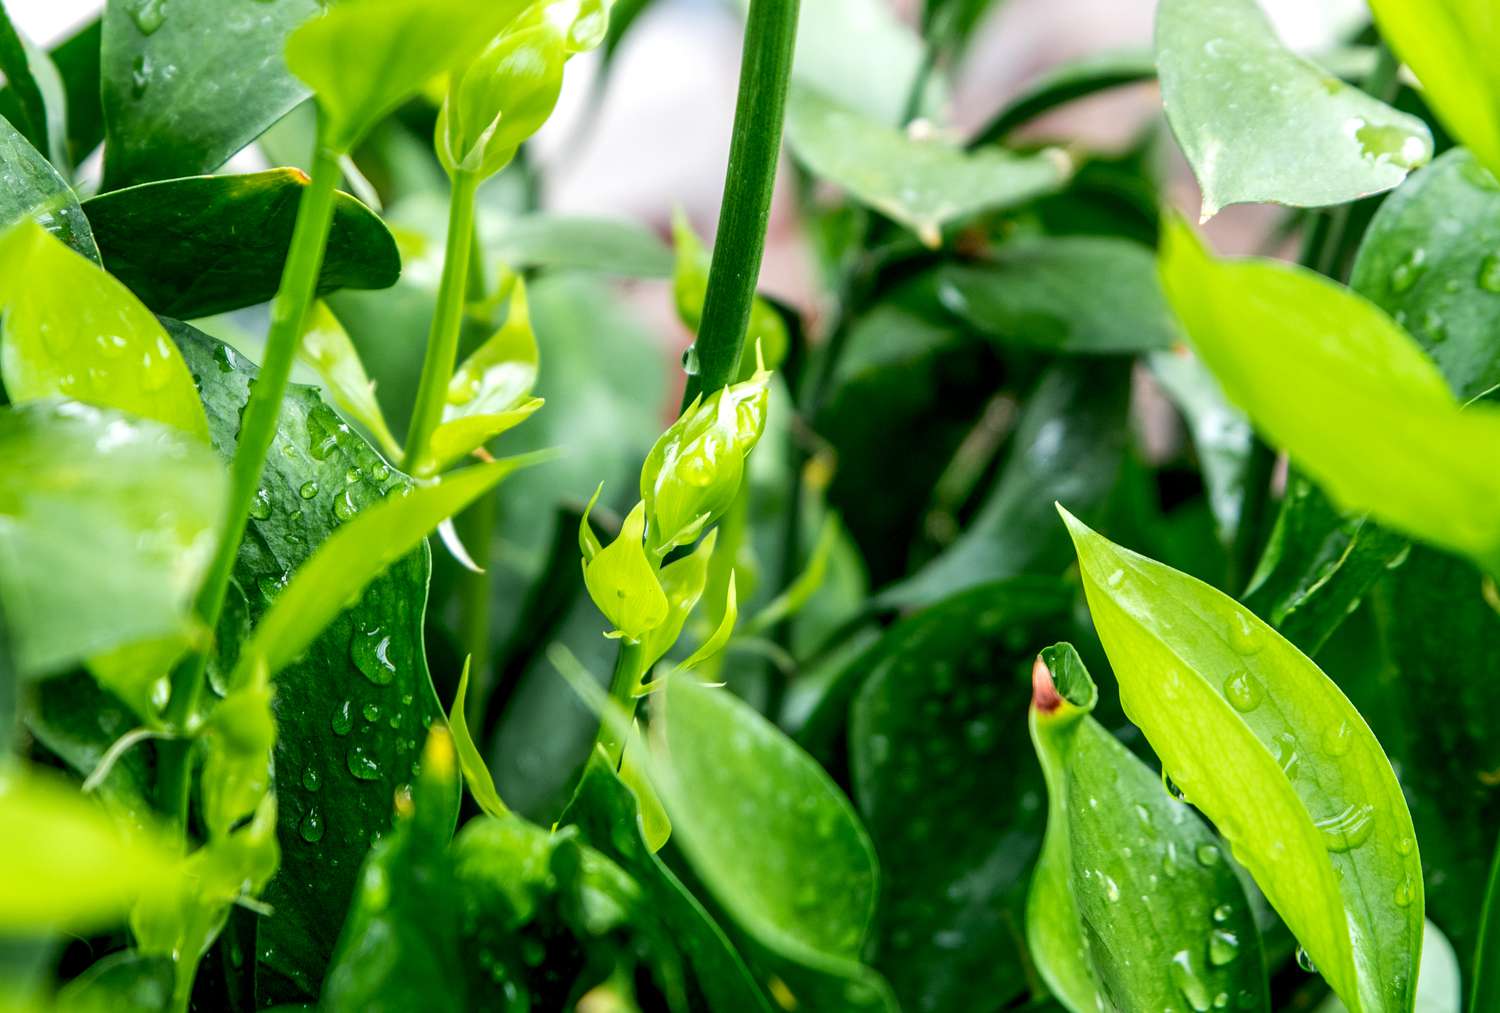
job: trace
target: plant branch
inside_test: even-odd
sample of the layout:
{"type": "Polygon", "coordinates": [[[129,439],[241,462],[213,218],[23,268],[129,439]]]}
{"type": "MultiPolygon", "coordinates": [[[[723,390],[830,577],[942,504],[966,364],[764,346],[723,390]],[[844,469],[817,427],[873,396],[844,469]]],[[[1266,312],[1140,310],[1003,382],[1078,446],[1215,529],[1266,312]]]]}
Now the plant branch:
{"type": "MultiPolygon", "coordinates": [[[[627,715],[634,716],[637,700],[634,692],[642,675],[640,671],[641,645],[622,640],[618,649],[610,687],[610,697],[624,709],[627,715]]],[[[610,721],[601,719],[596,745],[603,749],[613,768],[618,768],[624,749],[624,740],[618,729],[613,728],[610,721]]]]}
{"type": "Polygon", "coordinates": [[[696,343],[699,373],[689,376],[682,403],[684,408],[701,392],[712,392],[734,381],[762,259],[781,141],[785,107],[798,18],[799,0],[751,0],[744,41],[737,103],[723,197],[701,321],[696,343]]]}

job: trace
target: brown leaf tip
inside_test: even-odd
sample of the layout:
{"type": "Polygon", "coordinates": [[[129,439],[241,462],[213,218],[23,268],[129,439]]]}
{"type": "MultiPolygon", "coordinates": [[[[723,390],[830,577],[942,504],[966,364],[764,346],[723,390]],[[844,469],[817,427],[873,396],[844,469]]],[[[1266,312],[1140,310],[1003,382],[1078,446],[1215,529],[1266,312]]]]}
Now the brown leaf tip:
{"type": "Polygon", "coordinates": [[[1032,670],[1032,684],[1033,692],[1032,705],[1040,714],[1053,714],[1061,705],[1063,701],[1056,688],[1051,671],[1041,655],[1037,655],[1032,670]]]}

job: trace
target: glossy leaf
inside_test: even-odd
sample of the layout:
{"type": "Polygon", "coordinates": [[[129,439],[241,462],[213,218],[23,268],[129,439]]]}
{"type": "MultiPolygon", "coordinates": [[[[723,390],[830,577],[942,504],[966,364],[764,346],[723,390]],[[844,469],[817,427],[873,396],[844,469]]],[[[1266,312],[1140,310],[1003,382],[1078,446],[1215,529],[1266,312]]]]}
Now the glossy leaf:
{"type": "Polygon", "coordinates": [[[768,722],[731,695],[683,676],[670,679],[665,691],[668,725],[653,744],[654,770],[683,855],[735,925],[763,951],[755,965],[778,977],[797,1002],[812,1006],[838,996],[848,1009],[891,1009],[893,1002],[885,982],[858,961],[874,911],[876,866],[872,846],[848,802],[827,774],[768,722]]]}
{"type": "MultiPolygon", "coordinates": [[[[1433,921],[1427,921],[1424,928],[1424,939],[1416,992],[1412,1009],[1414,1013],[1460,1013],[1461,1009],[1483,1010],[1490,1007],[1476,1002],[1467,1008],[1463,1004],[1463,994],[1459,966],[1454,948],[1433,921]]],[[[1315,1013],[1347,1013],[1347,1008],[1335,996],[1331,996],[1315,1009],[1315,1013]]]]}
{"type": "Polygon", "coordinates": [[[584,567],[584,582],[595,604],[613,626],[612,635],[637,643],[668,618],[669,604],[657,573],[647,558],[642,541],[645,528],[645,503],[638,503],[624,520],[616,540],[599,551],[584,567]]]}
{"type": "Polygon", "coordinates": [[[1421,81],[1424,97],[1442,122],[1494,172],[1500,174],[1500,73],[1490,56],[1500,44],[1500,24],[1487,0],[1371,0],[1370,6],[1384,38],[1421,81]]]}
{"type": "Polygon", "coordinates": [[[1396,110],[1333,77],[1285,48],[1255,0],[1163,0],[1157,10],[1155,49],[1167,118],[1203,190],[1202,217],[1205,221],[1227,205],[1258,201],[1310,208],[1338,204],[1391,189],[1433,155],[1433,140],[1422,120],[1396,110]]]}
{"type": "Polygon", "coordinates": [[[0,853],[10,871],[7,888],[0,896],[0,927],[9,935],[40,934],[50,930],[84,932],[103,928],[120,921],[137,897],[173,885],[179,861],[170,843],[149,833],[130,832],[110,817],[102,807],[55,774],[10,763],[0,775],[0,802],[6,814],[7,831],[0,853]]]}
{"type": "Polygon", "coordinates": [[[45,152],[47,158],[64,167],[68,164],[65,155],[65,97],[57,70],[47,55],[18,33],[8,14],[0,9],[0,68],[8,88],[0,98],[0,113],[38,152],[45,152]]]}
{"type": "Polygon", "coordinates": [[[1219,261],[1209,255],[1184,223],[1170,225],[1161,262],[1165,289],[1197,352],[1219,380],[1230,400],[1242,408],[1270,442],[1286,450],[1345,510],[1367,511],[1398,530],[1468,554],[1490,569],[1500,568],[1500,519],[1482,505],[1500,498],[1500,475],[1487,465],[1489,450],[1500,443],[1500,411],[1482,404],[1461,411],[1441,374],[1416,343],[1379,310],[1356,295],[1305,270],[1265,260],[1219,261]]]}
{"type": "Polygon", "coordinates": [[[1191,432],[1220,539],[1227,546],[1233,544],[1244,506],[1253,433],[1249,421],[1226,400],[1216,381],[1200,361],[1189,354],[1153,353],[1148,361],[1152,373],[1184,417],[1191,432]]]}
{"type": "Polygon", "coordinates": [[[1222,857],[1217,838],[1186,806],[1163,791],[1159,777],[1092,717],[1098,691],[1070,643],[1047,648],[1035,661],[1029,723],[1033,742],[1048,783],[1047,833],[1027,904],[1027,935],[1040,972],[1054,994],[1074,1013],[1091,1013],[1107,1004],[1116,1008],[1206,1008],[1218,1000],[1221,1008],[1268,1011],[1269,991],[1254,912],[1234,871],[1222,857]]]}
{"type": "Polygon", "coordinates": [[[9,398],[14,402],[62,396],[116,409],[170,425],[200,438],[208,435],[204,411],[183,359],[158,322],[118,281],[30,221],[22,222],[0,238],[0,305],[4,310],[3,344],[0,348],[0,369],[9,398]]]}
{"type": "Polygon", "coordinates": [[[989,210],[1012,206],[1060,188],[1071,173],[1071,163],[1064,154],[1051,150],[1035,155],[1019,155],[994,148],[968,153],[937,138],[920,139],[866,117],[813,91],[795,88],[788,100],[786,139],[796,157],[814,174],[846,189],[853,197],[914,231],[925,244],[935,247],[941,244],[941,230],[944,225],[989,210]]]}
{"type": "Polygon", "coordinates": [[[702,539],[692,552],[663,566],[659,572],[659,580],[668,608],[665,618],[645,636],[642,642],[640,665],[643,673],[649,671],[677,642],[688,619],[703,595],[710,564],[718,539],[718,528],[702,539]]]}
{"type": "Polygon", "coordinates": [[[306,97],[307,88],[290,75],[281,55],[291,32],[321,10],[320,0],[282,0],[254,8],[234,0],[196,0],[190,4],[155,0],[116,0],[105,6],[100,57],[106,142],[104,190],[156,180],[215,171],[306,97]]]}
{"type": "Polygon", "coordinates": [[[1125,713],[1151,743],[1172,781],[1212,821],[1335,991],[1356,1011],[1408,1010],[1415,985],[1423,918],[1421,875],[1410,814],[1385,754],[1363,720],[1334,683],[1284,638],[1232,599],[1192,578],[1114,544],[1063,512],[1075,542],[1092,618],[1118,679],[1125,713]]]}
{"type": "Polygon", "coordinates": [[[1005,344],[1072,354],[1131,353],[1168,348],[1177,336],[1156,275],[1154,258],[1148,249],[1132,242],[1105,237],[1063,236],[1017,240],[1000,246],[982,267],[947,263],[932,273],[929,281],[941,306],[975,331],[1005,344]]]}
{"type": "MultiPolygon", "coordinates": [[[[20,674],[29,677],[52,674],[89,657],[146,639],[188,636],[193,628],[191,602],[213,551],[227,487],[224,468],[207,447],[166,426],[74,403],[43,402],[0,409],[0,517],[0,593],[20,674]]],[[[116,687],[149,712],[152,687],[116,687]]]]}
{"type": "Polygon", "coordinates": [[[61,175],[8,121],[0,117],[0,170],[5,173],[7,184],[0,196],[0,229],[5,229],[27,218],[34,220],[56,236],[71,249],[97,263],[100,258],[88,220],[82,213],[77,197],[61,175]]]}
{"type": "Polygon", "coordinates": [[[326,121],[319,126],[322,142],[341,154],[350,151],[374,124],[435,77],[468,63],[528,5],[520,0],[365,0],[359,3],[335,5],[291,34],[286,46],[286,62],[292,73],[312,88],[326,121]]]}
{"type": "Polygon", "coordinates": [[[487,766],[469,731],[465,714],[465,703],[472,659],[466,657],[454,701],[447,716],[458,764],[469,792],[483,812],[498,818],[508,815],[509,810],[499,795],[487,766]]]}
{"type": "MultiPolygon", "coordinates": [[[[183,319],[203,317],[269,301],[278,289],[300,198],[310,182],[301,170],[284,168],[239,175],[196,176],[143,184],[95,196],[83,204],[107,269],[156,313],[183,319]]],[[[402,267],[395,241],[380,219],[358,200],[342,193],[335,196],[333,219],[319,277],[318,292],[327,293],[340,288],[385,288],[395,283],[402,267]]]]}
{"type": "Polygon", "coordinates": [[[375,393],[375,385],[368,377],[358,351],[342,325],[324,303],[318,301],[309,312],[308,322],[297,355],[316,371],[337,407],[371,434],[388,457],[398,460],[402,455],[402,449],[390,431],[375,393]]]}
{"type": "Polygon", "coordinates": [[[1350,280],[1351,287],[1393,316],[1427,350],[1461,401],[1468,401],[1500,385],[1500,353],[1492,339],[1500,318],[1500,207],[1500,184],[1468,151],[1455,148],[1421,171],[1383,202],[1365,232],[1350,280]]]}
{"type": "Polygon", "coordinates": [[[624,219],[598,218],[542,213],[534,213],[508,221],[486,245],[486,254],[517,271],[536,268],[586,270],[627,277],[662,278],[671,276],[673,263],[671,253],[655,235],[638,224],[624,219]]]}
{"type": "Polygon", "coordinates": [[[875,922],[873,960],[907,1008],[957,1012],[971,1009],[975,994],[987,995],[999,1006],[1025,989],[1029,960],[1022,937],[1026,883],[1041,842],[1045,814],[1042,779],[1022,734],[1027,673],[1036,639],[1066,620],[1072,597],[1060,585],[1026,580],[991,584],[957,594],[898,623],[849,667],[850,677],[864,680],[847,692],[835,692],[826,706],[847,716],[848,755],[853,793],[881,860],[880,908],[875,922]]]}

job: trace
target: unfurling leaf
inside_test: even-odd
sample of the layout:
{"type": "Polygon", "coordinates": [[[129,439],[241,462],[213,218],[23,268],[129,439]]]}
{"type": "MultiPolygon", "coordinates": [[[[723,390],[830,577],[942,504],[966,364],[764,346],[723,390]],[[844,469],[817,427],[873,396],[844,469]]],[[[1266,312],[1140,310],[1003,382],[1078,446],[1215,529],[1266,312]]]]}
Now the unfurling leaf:
{"type": "Polygon", "coordinates": [[[502,170],[519,148],[550,116],[560,95],[566,51],[566,36],[547,16],[549,12],[538,6],[536,14],[500,36],[459,74],[455,74],[438,116],[435,145],[441,162],[451,176],[461,172],[487,178],[502,170]]]}
{"type": "Polygon", "coordinates": [[[470,793],[483,811],[496,818],[508,815],[509,809],[499,795],[490,772],[468,729],[465,708],[471,658],[466,658],[448,720],[458,763],[470,793]]]}
{"type": "Polygon", "coordinates": [[[668,618],[669,603],[655,569],[648,560],[643,542],[646,520],[645,503],[638,503],[627,516],[615,541],[597,552],[584,566],[584,580],[592,600],[614,627],[610,635],[637,643],[668,618]]]}
{"type": "Polygon", "coordinates": [[[1164,793],[1159,777],[1091,716],[1098,693],[1080,658],[1068,643],[1047,648],[1035,661],[1029,728],[1048,785],[1048,828],[1027,904],[1027,934],[1039,971],[1051,990],[1074,1013],[1092,1013],[1101,1008],[1137,1009],[1206,1008],[1219,995],[1231,998],[1234,1010],[1268,1010],[1268,989],[1258,929],[1242,885],[1221,855],[1217,839],[1187,807],[1164,793]]]}
{"type": "Polygon", "coordinates": [[[1119,682],[1124,713],[1144,732],[1171,779],[1220,832],[1334,990],[1355,1013],[1410,1010],[1422,937],[1423,887],[1411,816],[1389,762],[1368,726],[1336,685],[1288,641],[1242,606],[1204,583],[1108,541],[1062,510],[1073,539],[1093,621],[1119,682]]]}
{"type": "Polygon", "coordinates": [[[709,566],[718,537],[716,528],[708,534],[691,553],[662,567],[659,574],[660,585],[666,597],[668,609],[665,619],[648,633],[642,642],[640,665],[642,672],[648,671],[676,643],[686,621],[700,600],[707,582],[709,566]]]}

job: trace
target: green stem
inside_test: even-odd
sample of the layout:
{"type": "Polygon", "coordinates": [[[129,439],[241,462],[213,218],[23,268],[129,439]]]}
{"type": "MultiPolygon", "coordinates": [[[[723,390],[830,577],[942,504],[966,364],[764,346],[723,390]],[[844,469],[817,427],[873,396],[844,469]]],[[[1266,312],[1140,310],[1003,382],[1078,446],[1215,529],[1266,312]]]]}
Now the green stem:
{"type": "MultiPolygon", "coordinates": [[[[236,449],[230,468],[230,488],[225,521],[213,558],[195,604],[197,615],[207,629],[216,630],[253,501],[259,488],[264,462],[277,429],[282,401],[309,309],[314,298],[333,211],[335,188],[341,176],[338,153],[320,143],[315,154],[311,181],[299,200],[297,219],[277,295],[272,304],[270,325],[263,361],[243,413],[236,449]]],[[[180,740],[162,743],[158,790],[169,814],[174,814],[185,832],[192,741],[180,740]]],[[[207,664],[207,652],[198,652],[173,671],[171,693],[165,715],[169,724],[184,726],[197,710],[207,664]]]]}
{"type": "Polygon", "coordinates": [[[746,27],[734,124],[722,204],[696,347],[699,372],[688,377],[683,400],[684,409],[700,392],[712,392],[734,381],[762,259],[779,154],[800,0],[751,0],[746,27]]]}
{"type": "Polygon", "coordinates": [[[417,396],[408,432],[404,469],[413,474],[427,455],[429,440],[440,422],[455,364],[469,278],[469,263],[473,242],[476,195],[480,179],[479,175],[459,170],[453,179],[445,257],[436,310],[430,328],[417,396]]]}
{"type": "Polygon", "coordinates": [[[491,542],[495,521],[497,503],[494,494],[481,496],[460,518],[459,528],[466,546],[484,570],[476,573],[464,569],[460,577],[458,632],[463,649],[470,657],[471,682],[466,705],[468,712],[466,717],[472,727],[478,727],[490,687],[490,576],[488,569],[491,542]]]}
{"type": "MultiPolygon", "coordinates": [[[[634,693],[642,673],[640,672],[641,650],[640,646],[622,640],[618,650],[610,687],[610,697],[625,710],[627,715],[633,716],[637,702],[634,693]]],[[[596,740],[596,745],[603,749],[613,768],[618,768],[624,749],[624,739],[609,721],[602,721],[596,740]]]]}

